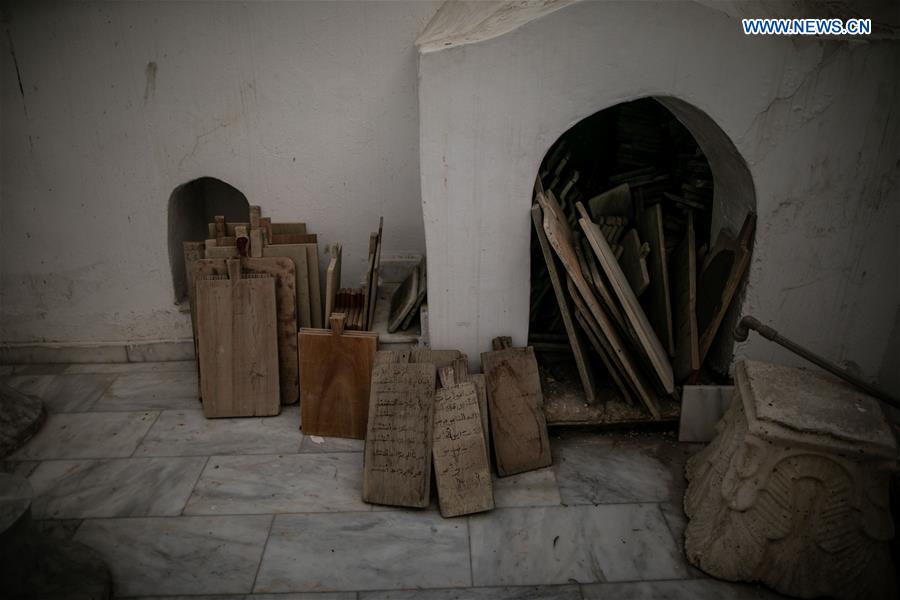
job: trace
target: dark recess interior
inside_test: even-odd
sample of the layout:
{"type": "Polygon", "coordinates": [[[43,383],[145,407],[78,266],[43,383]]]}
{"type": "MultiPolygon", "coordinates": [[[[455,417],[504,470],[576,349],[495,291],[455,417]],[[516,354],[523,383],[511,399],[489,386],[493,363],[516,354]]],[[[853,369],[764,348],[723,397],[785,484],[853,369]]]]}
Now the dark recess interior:
{"type": "Polygon", "coordinates": [[[247,198],[236,188],[218,179],[211,177],[201,177],[181,185],[173,190],[168,203],[168,244],[175,302],[180,303],[187,301],[184,258],[182,243],[186,241],[200,241],[208,238],[208,224],[218,215],[224,215],[227,222],[242,222],[248,220],[249,206],[247,198]]]}

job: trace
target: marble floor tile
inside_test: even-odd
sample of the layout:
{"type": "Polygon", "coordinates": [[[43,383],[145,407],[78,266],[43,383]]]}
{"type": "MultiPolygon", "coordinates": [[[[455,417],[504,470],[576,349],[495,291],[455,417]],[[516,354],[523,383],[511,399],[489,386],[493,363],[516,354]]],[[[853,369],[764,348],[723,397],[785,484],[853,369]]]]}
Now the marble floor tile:
{"type": "Polygon", "coordinates": [[[132,600],[356,600],[357,596],[356,592],[311,592],[309,593],[267,594],[225,595],[211,595],[169,596],[138,597],[132,600]]]}
{"type": "Polygon", "coordinates": [[[51,413],[82,412],[89,410],[113,382],[115,376],[100,374],[61,374],[59,375],[15,375],[7,378],[5,382],[12,387],[25,394],[35,396],[42,400],[47,411],[51,413]]]}
{"type": "Polygon", "coordinates": [[[299,429],[299,406],[284,406],[279,416],[223,419],[207,419],[199,409],[193,410],[163,411],[137,450],[134,456],[186,456],[240,454],[274,454],[297,453],[303,437],[299,429]]]}
{"type": "Polygon", "coordinates": [[[560,494],[553,468],[550,467],[501,478],[494,477],[493,482],[494,503],[497,508],[508,507],[549,506],[557,506],[561,504],[560,494]]]}
{"type": "Polygon", "coordinates": [[[120,374],[94,406],[94,410],[105,411],[114,411],[199,409],[202,405],[198,399],[197,376],[196,371],[161,371],[120,374]]]}
{"type": "Polygon", "coordinates": [[[127,457],[131,455],[160,413],[151,412],[91,413],[76,413],[50,414],[41,430],[11,457],[16,460],[32,460],[127,457]]]}
{"type": "Polygon", "coordinates": [[[91,363],[71,364],[66,368],[65,373],[108,373],[121,374],[151,372],[165,372],[178,371],[197,372],[196,361],[169,361],[167,362],[140,362],[118,363],[91,363]]]}
{"type": "Polygon", "coordinates": [[[672,479],[671,470],[645,448],[611,444],[602,438],[595,438],[554,445],[554,462],[562,503],[566,505],[645,502],[669,501],[672,479]]]}
{"type": "Polygon", "coordinates": [[[131,458],[125,459],[44,461],[29,478],[36,495],[32,508],[36,518],[74,518],[172,516],[180,514],[206,462],[206,457],[182,458],[131,458]]]}
{"type": "Polygon", "coordinates": [[[361,592],[358,600],[581,600],[582,596],[577,585],[562,585],[560,586],[499,587],[465,588],[419,590],[406,590],[367,592],[361,592]]]}
{"type": "Polygon", "coordinates": [[[68,540],[72,538],[83,521],[82,519],[49,519],[45,520],[33,520],[35,529],[41,534],[62,540],[68,540]]]}
{"type": "Polygon", "coordinates": [[[298,515],[276,515],[254,589],[260,592],[372,590],[398,588],[471,586],[466,521],[462,519],[443,519],[435,513],[371,512],[298,515]]]}
{"type": "Polygon", "coordinates": [[[304,435],[304,439],[300,449],[301,452],[364,452],[365,440],[344,438],[313,436],[315,435],[304,435]]]}
{"type": "Polygon", "coordinates": [[[470,517],[470,529],[474,585],[531,585],[685,578],[689,572],[656,504],[612,505],[499,509],[483,515],[470,517]]]}
{"type": "Polygon", "coordinates": [[[361,453],[312,453],[302,454],[231,456],[214,456],[210,458],[184,510],[184,514],[253,514],[349,511],[369,511],[372,507],[362,501],[362,468],[363,458],[361,453]]]}
{"type": "Polygon", "coordinates": [[[746,584],[734,583],[710,579],[688,579],[690,580],[591,584],[582,587],[584,600],[724,600],[776,600],[784,597],[763,587],[746,584]]]}
{"type": "Polygon", "coordinates": [[[26,478],[37,468],[41,461],[26,461],[2,460],[0,463],[0,473],[5,473],[14,474],[26,478]]]}
{"type": "Polygon", "coordinates": [[[83,522],[74,539],[97,550],[111,569],[116,596],[146,596],[208,594],[246,594],[250,592],[271,523],[271,515],[253,516],[89,519],[83,522]]]}
{"type": "Polygon", "coordinates": [[[27,364],[15,365],[13,368],[13,373],[18,374],[36,375],[43,374],[58,374],[62,373],[67,369],[68,365],[64,363],[47,363],[45,364],[27,364]]]}

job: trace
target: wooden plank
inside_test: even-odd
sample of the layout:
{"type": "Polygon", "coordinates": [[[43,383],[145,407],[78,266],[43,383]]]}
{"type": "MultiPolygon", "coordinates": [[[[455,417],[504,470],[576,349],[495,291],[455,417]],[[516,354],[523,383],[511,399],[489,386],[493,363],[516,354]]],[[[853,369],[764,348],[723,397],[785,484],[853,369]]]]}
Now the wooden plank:
{"type": "MultiPolygon", "coordinates": [[[[436,392],[434,402],[433,433],[433,457],[440,512],[444,518],[486,511],[494,508],[492,483],[475,386],[472,382],[450,383],[436,392]]],[[[453,367],[445,367],[448,372],[453,375],[453,367]]]]}
{"type": "Polygon", "coordinates": [[[588,204],[592,217],[597,221],[600,217],[609,216],[617,216],[630,217],[633,213],[633,202],[630,188],[627,183],[623,183],[588,200],[588,204]]]}
{"type": "Polygon", "coordinates": [[[198,376],[198,397],[200,397],[199,378],[199,355],[196,304],[196,290],[192,263],[196,260],[204,258],[206,244],[205,241],[196,242],[192,241],[183,242],[183,247],[185,274],[185,281],[187,288],[188,299],[191,317],[192,335],[194,346],[194,353],[198,376]]]}
{"type": "Polygon", "coordinates": [[[326,272],[326,283],[324,320],[328,322],[330,316],[334,311],[335,301],[337,292],[340,287],[341,277],[342,245],[339,243],[334,243],[331,248],[331,257],[326,272]]]}
{"type": "MultiPolygon", "coordinates": [[[[268,274],[275,278],[278,349],[281,400],[283,404],[291,404],[297,401],[299,396],[299,387],[297,343],[296,296],[296,281],[294,264],[288,257],[271,257],[267,258],[240,258],[242,271],[248,273],[268,274]]],[[[206,276],[227,274],[226,261],[221,259],[207,259],[193,262],[195,279],[206,276]]]]}
{"type": "Polygon", "coordinates": [[[277,223],[269,221],[269,233],[273,235],[304,235],[308,233],[306,224],[301,222],[287,223],[277,223]]]}
{"type": "Polygon", "coordinates": [[[201,277],[197,279],[198,342],[204,415],[209,418],[277,415],[280,410],[275,278],[269,275],[251,274],[241,277],[239,260],[228,260],[227,270],[230,276],[201,277]]]}
{"type": "MultiPolygon", "coordinates": [[[[423,258],[419,264],[419,279],[418,286],[419,292],[414,307],[409,312],[400,327],[401,330],[407,330],[411,325],[413,320],[419,312],[422,305],[426,298],[427,292],[427,276],[426,272],[427,266],[427,261],[423,258]]],[[[424,335],[427,333],[423,330],[420,332],[424,335]]]]}
{"type": "Polygon", "coordinates": [[[370,503],[423,508],[428,506],[430,498],[431,457],[435,384],[435,367],[431,364],[407,364],[379,364],[373,368],[364,461],[363,486],[363,500],[370,503]]]}
{"type": "Polygon", "coordinates": [[[436,350],[428,348],[413,348],[410,352],[409,363],[427,363],[434,364],[437,371],[447,366],[452,365],[454,361],[460,358],[467,360],[466,355],[458,350],[436,350]]]}
{"type": "Polygon", "coordinates": [[[624,251],[619,262],[626,279],[636,297],[641,296],[650,284],[649,274],[646,261],[641,252],[641,242],[636,229],[629,229],[624,235],[621,240],[624,251]]]}
{"type": "Polygon", "coordinates": [[[546,424],[542,408],[543,402],[537,363],[532,347],[495,350],[481,354],[482,369],[485,375],[492,435],[498,475],[505,476],[549,466],[552,461],[546,424]]]}
{"type": "Polygon", "coordinates": [[[377,239],[377,231],[370,234],[368,250],[367,265],[365,276],[362,289],[363,297],[363,313],[368,316],[368,306],[371,295],[371,291],[378,240],[377,239]]]}
{"type": "MultiPolygon", "coordinates": [[[[624,378],[635,388],[641,388],[641,375],[633,358],[623,342],[607,313],[596,300],[591,289],[578,267],[573,248],[572,233],[563,217],[559,219],[559,208],[551,193],[537,195],[539,202],[544,210],[544,228],[547,238],[573,282],[599,327],[603,338],[609,343],[610,351],[621,366],[624,378]]],[[[639,396],[654,418],[659,420],[661,413],[653,395],[647,394],[639,396]]]]}
{"type": "Polygon", "coordinates": [[[398,330],[409,313],[414,308],[419,296],[419,291],[418,287],[420,278],[419,267],[417,264],[395,291],[391,298],[388,322],[388,332],[393,333],[398,330]]]}
{"type": "Polygon", "coordinates": [[[737,240],[729,240],[722,235],[708,255],[697,281],[697,299],[696,310],[699,335],[699,360],[702,365],[740,282],[749,266],[751,255],[750,247],[755,230],[756,218],[755,213],[749,213],[745,219],[737,240]]]}
{"type": "Polygon", "coordinates": [[[236,246],[225,246],[211,245],[207,244],[205,249],[204,256],[207,259],[218,259],[222,260],[226,259],[239,257],[239,253],[236,246]]]}
{"type": "Polygon", "coordinates": [[[261,207],[257,205],[250,205],[249,208],[249,229],[256,229],[260,228],[261,211],[261,207]]]}
{"type": "Polygon", "coordinates": [[[370,380],[376,352],[378,335],[372,332],[352,332],[344,331],[345,314],[335,312],[331,319],[331,329],[299,329],[298,342],[301,399],[301,418],[302,430],[305,434],[360,439],[365,439],[369,405],[370,380]]]}
{"type": "Polygon", "coordinates": [[[487,464],[490,465],[490,427],[487,396],[485,378],[483,374],[473,374],[469,372],[467,358],[463,355],[453,361],[451,365],[456,382],[470,382],[475,385],[476,393],[482,424],[483,436],[485,444],[487,464]]]}
{"type": "Polygon", "coordinates": [[[260,258],[264,256],[263,232],[260,228],[249,230],[250,256],[256,258],[260,258]]]}
{"type": "Polygon", "coordinates": [[[263,256],[267,258],[278,257],[287,257],[295,264],[296,288],[296,310],[299,327],[309,328],[314,326],[311,315],[310,286],[308,259],[308,250],[306,245],[300,244],[283,244],[279,245],[268,245],[263,248],[263,256]]]}
{"type": "Polygon", "coordinates": [[[597,403],[596,384],[593,371],[590,367],[582,341],[575,328],[568,299],[562,287],[562,283],[552,251],[543,228],[543,217],[542,208],[537,204],[533,204],[531,211],[533,223],[545,263],[567,336],[574,356],[577,369],[586,397],[586,401],[590,404],[597,403]]]}
{"type": "Polygon", "coordinates": [[[698,328],[696,314],[696,265],[693,215],[689,211],[685,236],[677,246],[673,258],[673,277],[674,281],[673,298],[673,320],[675,347],[675,357],[673,361],[675,377],[679,381],[683,381],[699,370],[700,366],[698,328]]]}
{"type": "Polygon", "coordinates": [[[588,219],[587,212],[581,204],[576,205],[582,217],[579,223],[594,250],[599,263],[616,297],[621,304],[627,321],[636,334],[641,348],[649,360],[655,375],[663,391],[668,394],[673,394],[675,389],[671,364],[666,353],[648,320],[607,242],[600,233],[596,225],[588,219]]]}
{"type": "Polygon", "coordinates": [[[322,297],[320,278],[320,267],[318,249],[318,243],[310,243],[305,245],[307,252],[307,263],[309,283],[309,292],[310,314],[312,326],[319,328],[324,327],[322,297]]]}
{"type": "Polygon", "coordinates": [[[374,365],[385,364],[404,363],[408,363],[410,354],[409,351],[394,351],[380,350],[375,353],[374,365]]]}
{"type": "Polygon", "coordinates": [[[267,234],[268,244],[313,244],[317,243],[317,234],[305,234],[283,233],[282,234],[274,233],[270,235],[267,234]]]}
{"type": "Polygon", "coordinates": [[[367,307],[367,311],[365,321],[366,322],[365,329],[371,329],[373,325],[374,312],[377,299],[379,280],[380,263],[382,250],[383,230],[383,217],[380,217],[375,254],[375,259],[373,268],[372,281],[369,290],[370,295],[367,307]]]}
{"type": "Polygon", "coordinates": [[[667,262],[665,236],[663,227],[661,206],[657,204],[644,209],[637,222],[641,238],[650,245],[650,253],[647,258],[647,265],[650,281],[648,292],[641,302],[646,309],[648,318],[664,347],[671,357],[675,355],[669,277],[667,262]]]}

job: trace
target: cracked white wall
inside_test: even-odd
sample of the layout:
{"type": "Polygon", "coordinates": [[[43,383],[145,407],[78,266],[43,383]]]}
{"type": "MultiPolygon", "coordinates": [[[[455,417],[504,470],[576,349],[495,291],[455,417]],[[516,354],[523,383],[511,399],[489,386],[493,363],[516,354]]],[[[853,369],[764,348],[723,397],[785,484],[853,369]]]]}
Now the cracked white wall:
{"type": "Polygon", "coordinates": [[[3,4],[0,62],[0,111],[2,115],[0,195],[0,342],[112,342],[190,338],[189,318],[175,307],[167,251],[167,202],[173,188],[199,176],[215,176],[233,185],[276,220],[303,220],[320,235],[323,265],[325,244],[343,241],[344,284],[356,284],[365,266],[369,234],[385,216],[385,255],[424,251],[419,184],[415,38],[437,8],[437,3],[326,2],[322,3],[44,3],[22,2],[3,4]]]}
{"type": "MultiPolygon", "coordinates": [[[[528,325],[530,217],[528,211],[534,177],[546,150],[566,129],[586,116],[620,102],[644,96],[674,96],[708,115],[732,142],[748,166],[755,190],[759,222],[748,286],[738,308],[776,326],[782,333],[834,360],[855,362],[865,375],[897,387],[897,369],[900,238],[900,113],[900,44],[889,32],[871,40],[829,40],[743,36],[737,16],[690,2],[583,2],[562,8],[493,39],[442,49],[440,42],[423,49],[420,58],[420,142],[423,202],[429,265],[429,312],[432,343],[437,347],[460,347],[474,360],[495,335],[512,335],[516,344],[524,343],[528,325]]],[[[801,361],[756,336],[736,348],[739,355],[797,364],[801,361]]],[[[742,215],[723,211],[723,223],[736,230],[742,215]]]]}

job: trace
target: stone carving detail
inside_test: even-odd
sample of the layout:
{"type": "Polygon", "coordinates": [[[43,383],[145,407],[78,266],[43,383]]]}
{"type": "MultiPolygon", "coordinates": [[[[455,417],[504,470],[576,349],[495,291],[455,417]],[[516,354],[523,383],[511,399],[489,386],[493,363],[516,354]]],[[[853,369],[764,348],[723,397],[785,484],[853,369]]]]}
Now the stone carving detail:
{"type": "Polygon", "coordinates": [[[826,596],[844,599],[859,598],[896,598],[888,543],[895,533],[887,501],[891,461],[867,459],[847,453],[830,452],[826,442],[821,449],[809,444],[767,439],[750,431],[744,403],[736,391],[735,400],[717,427],[718,435],[710,445],[687,462],[686,475],[689,483],[684,502],[688,523],[685,546],[690,563],[719,578],[735,581],[760,581],[785,594],[806,598],[826,596]]]}

